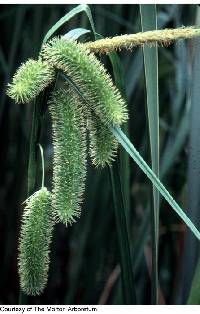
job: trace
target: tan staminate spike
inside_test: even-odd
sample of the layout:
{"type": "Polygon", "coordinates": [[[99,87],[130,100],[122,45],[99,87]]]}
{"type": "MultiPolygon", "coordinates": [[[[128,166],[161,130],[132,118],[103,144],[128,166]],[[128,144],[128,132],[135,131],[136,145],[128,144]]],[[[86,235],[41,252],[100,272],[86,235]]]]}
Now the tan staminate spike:
{"type": "Polygon", "coordinates": [[[101,39],[94,42],[89,42],[84,44],[84,46],[94,53],[108,53],[114,50],[119,50],[123,48],[130,49],[134,47],[142,46],[145,44],[151,45],[157,43],[163,45],[168,45],[175,40],[184,39],[200,36],[200,29],[192,27],[181,27],[183,28],[171,29],[157,30],[137,33],[133,34],[117,36],[110,38],[101,39]]]}

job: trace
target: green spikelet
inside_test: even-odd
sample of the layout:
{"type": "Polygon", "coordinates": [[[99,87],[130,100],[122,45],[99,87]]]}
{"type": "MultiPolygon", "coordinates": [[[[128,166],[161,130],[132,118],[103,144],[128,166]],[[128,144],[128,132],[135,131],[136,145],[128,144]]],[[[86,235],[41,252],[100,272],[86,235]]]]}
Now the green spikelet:
{"type": "Polygon", "coordinates": [[[29,295],[38,295],[42,293],[47,282],[49,265],[49,248],[51,240],[54,222],[51,210],[51,194],[44,186],[26,200],[26,206],[23,214],[21,231],[19,249],[19,265],[20,285],[22,290],[29,295]]]}
{"type": "Polygon", "coordinates": [[[49,67],[47,63],[40,60],[37,61],[30,59],[27,62],[21,65],[14,76],[11,84],[8,84],[7,95],[13,99],[17,103],[25,103],[29,102],[35,98],[41,91],[45,89],[54,78],[54,72],[53,68],[49,67]]]}
{"type": "Polygon", "coordinates": [[[107,126],[105,126],[97,116],[93,115],[88,119],[88,122],[87,127],[89,131],[90,143],[90,156],[92,160],[92,163],[97,167],[105,167],[107,164],[110,165],[116,156],[117,153],[118,143],[114,137],[112,133],[107,126]]]}
{"type": "Polygon", "coordinates": [[[61,222],[65,223],[67,225],[73,223],[80,214],[80,205],[85,186],[86,168],[86,135],[85,128],[81,106],[78,105],[80,101],[71,89],[55,91],[49,103],[49,108],[52,120],[53,140],[54,155],[53,162],[53,178],[52,205],[58,216],[61,222]]]}
{"type": "Polygon", "coordinates": [[[95,114],[101,119],[104,124],[120,125],[128,119],[127,109],[118,89],[113,84],[109,75],[98,59],[87,49],[83,45],[72,40],[67,40],[63,38],[55,38],[45,45],[44,45],[41,53],[43,58],[53,66],[58,69],[62,70],[65,74],[69,76],[78,87],[90,105],[90,109],[94,110],[95,114]]]}

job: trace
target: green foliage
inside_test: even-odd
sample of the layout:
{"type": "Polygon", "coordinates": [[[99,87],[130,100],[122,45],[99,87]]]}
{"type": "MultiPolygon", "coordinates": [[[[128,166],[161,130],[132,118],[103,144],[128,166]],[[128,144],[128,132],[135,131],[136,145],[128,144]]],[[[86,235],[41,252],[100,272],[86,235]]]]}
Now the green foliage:
{"type": "Polygon", "coordinates": [[[86,167],[86,142],[85,121],[83,118],[82,109],[80,105],[80,101],[70,88],[55,91],[49,102],[49,109],[52,119],[53,141],[54,154],[53,163],[53,180],[52,203],[53,208],[56,212],[60,220],[67,225],[75,221],[75,218],[80,216],[80,204],[85,187],[86,167]]]}
{"type": "Polygon", "coordinates": [[[81,5],[76,6],[55,23],[48,31],[43,40],[43,43],[46,43],[53,34],[62,26],[67,23],[74,17],[80,13],[84,13],[87,17],[89,21],[92,32],[94,35],[95,31],[94,24],[90,8],[87,4],[79,4],[81,5]]]}
{"type": "Polygon", "coordinates": [[[182,209],[173,198],[166,188],[147,164],[133,145],[126,136],[121,130],[120,128],[112,128],[112,131],[115,136],[119,142],[129,154],[131,157],[143,171],[157,189],[170,205],[173,209],[180,217],[188,227],[191,230],[198,240],[200,240],[200,233],[199,231],[190,219],[182,209]]]}
{"type": "Polygon", "coordinates": [[[49,264],[49,249],[51,241],[54,222],[54,219],[51,210],[51,193],[44,187],[35,193],[26,200],[26,206],[23,214],[19,248],[19,265],[20,285],[22,290],[29,295],[37,295],[42,293],[47,283],[49,264]]]}
{"type": "Polygon", "coordinates": [[[88,120],[88,127],[90,139],[90,154],[92,161],[93,164],[98,167],[103,167],[107,165],[105,164],[111,165],[112,162],[115,158],[117,153],[118,143],[112,133],[107,126],[105,126],[97,116],[91,114],[91,116],[88,120]]]}
{"type": "Polygon", "coordinates": [[[83,44],[79,44],[72,40],[67,40],[63,38],[55,38],[42,47],[41,55],[47,62],[56,68],[63,71],[66,75],[70,77],[80,90],[89,103],[90,109],[94,111],[104,124],[109,125],[111,124],[119,126],[128,119],[127,110],[124,101],[116,87],[114,86],[110,77],[101,63],[89,50],[85,48],[83,44]]]}
{"type": "Polygon", "coordinates": [[[35,98],[41,91],[45,89],[54,78],[54,72],[53,68],[49,67],[47,63],[40,60],[35,60],[29,59],[26,63],[22,64],[14,76],[11,84],[8,84],[8,88],[7,93],[16,103],[25,103],[29,102],[35,98]]]}
{"type": "MultiPolygon", "coordinates": [[[[159,108],[158,85],[158,51],[157,44],[155,44],[155,47],[148,47],[144,45],[143,49],[144,65],[145,74],[146,92],[146,120],[148,121],[149,135],[149,143],[151,155],[151,161],[152,169],[159,178],[159,108]]],[[[158,252],[159,230],[159,191],[153,186],[153,201],[151,207],[151,227],[152,249],[153,252],[152,257],[152,292],[151,290],[152,298],[152,304],[158,304],[158,252]]],[[[156,32],[157,26],[157,16],[156,5],[154,4],[147,6],[141,3],[140,8],[141,24],[143,32],[153,30],[152,33],[156,32]]]]}
{"type": "MultiPolygon", "coordinates": [[[[94,173],[88,166],[88,182],[83,212],[80,223],[67,230],[67,237],[61,242],[59,236],[63,228],[59,228],[55,242],[55,248],[62,248],[62,257],[57,257],[55,251],[52,259],[54,268],[49,286],[50,294],[43,295],[41,299],[37,298],[37,303],[61,302],[71,296],[71,303],[78,301],[82,304],[95,303],[101,300],[102,304],[125,302],[115,297],[115,293],[119,280],[119,274],[114,271],[119,267],[116,251],[116,233],[114,228],[110,228],[113,221],[113,213],[110,207],[110,199],[108,181],[104,171],[94,173]],[[67,257],[69,261],[66,272],[59,267],[60,260],[64,266],[67,257]],[[61,297],[59,287],[65,288],[63,280],[66,284],[66,288],[61,297]],[[91,270],[84,276],[85,265],[91,270]],[[88,259],[88,251],[92,253],[88,259]],[[69,287],[73,287],[72,295],[69,287]]],[[[185,206],[185,176],[182,167],[187,149],[185,142],[187,135],[188,115],[190,107],[190,86],[191,80],[187,78],[187,67],[191,65],[193,54],[187,59],[190,46],[184,41],[184,46],[176,45],[175,49],[168,49],[164,47],[159,47],[159,85],[162,91],[159,96],[162,105],[159,119],[161,135],[161,152],[169,162],[164,178],[173,195],[185,206]],[[175,110],[179,119],[184,114],[184,123],[178,123],[172,118],[175,110]],[[174,144],[178,145],[176,158],[171,158],[174,144]],[[181,142],[177,142],[181,127],[184,135],[181,142]],[[174,51],[180,47],[180,56],[174,56],[174,51]],[[180,63],[181,72],[176,70],[180,63]]],[[[60,6],[53,6],[48,9],[38,6],[34,8],[30,7],[28,18],[34,14],[27,27],[22,29],[25,14],[21,14],[22,8],[17,12],[14,33],[12,23],[6,22],[6,29],[10,26],[10,31],[5,38],[11,38],[11,48],[7,56],[2,45],[4,69],[8,68],[8,73],[5,79],[6,84],[15,67],[16,54],[23,60],[39,49],[42,39],[42,35],[52,25],[43,42],[48,40],[60,26],[64,29],[69,19],[74,18],[67,26],[68,31],[78,26],[84,27],[87,31],[89,24],[85,14],[89,7],[78,6],[68,13],[55,24],[55,19],[60,17],[60,6]],[[25,45],[20,45],[21,31],[23,31],[25,45]],[[75,15],[83,10],[80,20],[75,15]],[[40,20],[46,23],[35,23],[37,16],[40,20]]],[[[9,133],[2,124],[2,130],[9,147],[1,151],[6,160],[1,163],[3,170],[9,168],[12,156],[16,156],[16,166],[12,173],[14,178],[12,182],[8,180],[10,188],[14,191],[13,201],[7,196],[6,205],[9,211],[6,228],[1,279],[1,287],[4,292],[4,284],[9,282],[9,262],[12,250],[12,244],[10,240],[15,238],[17,215],[14,210],[19,192],[24,193],[22,181],[21,169],[26,169],[24,162],[27,133],[30,121],[23,118],[25,113],[28,118],[30,114],[30,107],[23,106],[23,116],[18,106],[7,106],[4,111],[5,94],[3,94],[0,108],[2,120],[10,123],[9,133]],[[20,117],[23,129],[18,132],[17,125],[20,117]]],[[[144,284],[149,286],[149,276],[147,276],[146,266],[149,262],[148,245],[145,249],[145,258],[142,258],[146,241],[148,237],[148,215],[144,214],[149,205],[149,190],[142,172],[137,170],[130,161],[130,191],[126,188],[127,194],[131,201],[130,230],[130,242],[134,247],[137,242],[139,247],[134,256],[133,261],[137,260],[136,275],[136,285],[138,301],[145,304],[150,302],[149,292],[142,288],[144,284]]],[[[167,298],[162,302],[178,302],[174,297],[177,292],[170,288],[179,286],[178,276],[164,276],[166,273],[170,275],[179,271],[180,255],[176,253],[176,248],[182,248],[182,238],[183,226],[174,214],[168,213],[168,207],[161,202],[161,218],[159,268],[160,292],[167,298]]],[[[121,58],[126,80],[130,109],[130,137],[143,157],[148,160],[148,146],[146,142],[147,135],[144,120],[144,89],[141,73],[142,64],[140,56],[140,49],[134,49],[133,53],[123,53],[121,58]]],[[[129,6],[128,11],[126,6],[106,6],[103,12],[103,6],[96,5],[91,8],[95,15],[95,25],[102,34],[109,37],[124,33],[133,33],[138,32],[139,6],[129,6]]],[[[46,97],[38,97],[35,104],[38,114],[34,113],[32,133],[32,149],[34,162],[30,162],[29,181],[29,193],[34,191],[37,179],[36,175],[37,161],[37,144],[40,139],[40,129],[48,129],[48,119],[42,120],[40,114],[41,107],[46,105],[46,97]]],[[[191,14],[190,7],[165,5],[158,7],[158,24],[160,29],[175,26],[195,24],[191,14]]],[[[113,128],[118,138],[127,151],[154,183],[163,194],[167,195],[167,191],[163,190],[156,178],[131,145],[121,133],[117,132],[118,128],[113,128]]],[[[50,132],[43,132],[43,137],[47,150],[50,151],[50,132]]],[[[1,294],[1,303],[9,302],[16,297],[12,294],[1,294]]],[[[51,163],[46,162],[47,180],[51,181],[51,163]]],[[[197,224],[198,216],[193,216],[190,205],[187,212],[197,224]]],[[[187,262],[186,271],[191,264],[191,256],[188,256],[186,247],[187,262]]],[[[121,246],[121,252],[125,251],[125,243],[122,237],[121,246]]],[[[167,199],[172,206],[176,205],[168,195],[167,199]]],[[[79,104],[86,109],[88,100],[84,94],[87,103],[79,104]]],[[[121,204],[117,199],[117,205],[120,214],[121,204]]],[[[181,216],[191,227],[190,221],[186,220],[187,216],[181,216]]],[[[150,85],[153,66],[148,79],[150,85]]],[[[125,223],[121,223],[120,229],[126,228],[125,223]]],[[[119,189],[119,181],[116,176],[116,185],[119,189]]],[[[194,169],[198,174],[198,168],[195,163],[194,169]]],[[[162,163],[159,171],[163,173],[162,163]]],[[[126,287],[126,293],[132,292],[126,287]]],[[[5,183],[5,190],[10,191],[5,183]]],[[[151,266],[147,270],[152,273],[151,266]]],[[[194,202],[198,195],[193,196],[194,202]]],[[[125,168],[123,161],[120,165],[125,168]]],[[[129,260],[124,258],[125,264],[129,260]]],[[[62,7],[63,12],[67,7],[62,7]]]]}
{"type": "Polygon", "coordinates": [[[189,305],[199,305],[200,303],[200,258],[198,258],[198,259],[194,276],[191,287],[188,300],[187,303],[189,305]]]}

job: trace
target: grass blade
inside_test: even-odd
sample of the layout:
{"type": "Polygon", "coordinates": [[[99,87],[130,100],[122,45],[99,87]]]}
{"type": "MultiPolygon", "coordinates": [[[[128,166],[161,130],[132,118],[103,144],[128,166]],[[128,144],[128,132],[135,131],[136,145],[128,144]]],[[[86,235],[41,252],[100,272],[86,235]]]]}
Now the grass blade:
{"type": "MultiPolygon", "coordinates": [[[[124,208],[126,217],[127,225],[126,227],[127,239],[122,240],[127,242],[128,238],[128,230],[131,224],[130,209],[130,174],[129,155],[124,151],[122,147],[120,147],[119,159],[120,163],[120,170],[119,168],[120,174],[121,182],[119,181],[118,183],[121,187],[124,203],[124,208]]],[[[120,91],[123,97],[127,101],[125,85],[123,71],[120,60],[116,52],[111,52],[113,53],[109,53],[109,58],[111,62],[112,65],[115,84],[120,91]]],[[[128,127],[128,123],[126,123],[123,127],[123,131],[124,131],[127,136],[129,132],[128,127]]],[[[123,285],[124,287],[124,280],[126,280],[126,278],[123,279],[124,274],[122,272],[122,280],[119,280],[119,285],[123,285]]],[[[132,273],[129,274],[129,276],[132,276],[131,280],[134,280],[134,272],[132,269],[132,273]]],[[[132,261],[130,260],[127,265],[132,264],[132,266],[134,270],[134,265],[132,261]]],[[[130,252],[129,244],[128,242],[127,245],[130,252]]],[[[117,171],[114,167],[112,171],[117,171]]],[[[134,287],[135,285],[135,281],[133,281],[134,287]]],[[[130,253],[128,256],[131,258],[130,253]]],[[[135,288],[133,287],[133,288],[135,292],[135,288]]],[[[117,233],[120,235],[120,232],[117,233]]],[[[116,218],[117,220],[117,216],[116,214],[116,218]]],[[[122,264],[123,260],[121,260],[122,264]]],[[[115,210],[117,210],[116,207],[115,210]]],[[[114,188],[113,191],[114,193],[114,188]]]]}
{"type": "Polygon", "coordinates": [[[37,152],[38,148],[37,146],[37,142],[39,137],[40,129],[40,116],[37,99],[34,103],[33,116],[32,121],[32,125],[30,143],[29,153],[28,170],[28,187],[27,198],[32,194],[34,193],[36,182],[36,170],[37,152]]]}
{"type": "MultiPolygon", "coordinates": [[[[124,150],[120,149],[120,173],[122,182],[123,194],[124,198],[126,215],[128,224],[129,227],[130,219],[130,174],[129,157],[124,150]]],[[[112,65],[115,84],[120,91],[124,99],[127,101],[126,93],[125,88],[125,84],[122,66],[119,58],[116,52],[114,52],[109,54],[109,57],[112,65]]],[[[128,133],[129,135],[128,123],[127,123],[123,125],[123,130],[128,137],[128,133]]]]}
{"type": "Polygon", "coordinates": [[[189,297],[187,303],[189,305],[199,305],[200,303],[200,295],[199,290],[200,292],[200,257],[199,257],[196,268],[195,273],[192,284],[190,291],[189,297]]]}
{"type": "Polygon", "coordinates": [[[89,30],[82,28],[77,28],[70,30],[68,33],[63,36],[63,37],[68,38],[75,40],[79,39],[82,36],[86,34],[90,33],[90,30],[89,30]]]}
{"type": "MultiPolygon", "coordinates": [[[[111,169],[112,184],[112,188],[114,201],[115,213],[117,229],[119,246],[119,250],[121,255],[121,268],[122,280],[118,281],[123,285],[124,298],[127,304],[136,304],[135,282],[134,277],[133,268],[131,258],[129,241],[128,236],[128,231],[130,224],[130,204],[129,200],[130,194],[130,175],[129,156],[120,146],[120,156],[119,154],[120,169],[118,169],[117,165],[111,169]],[[119,198],[119,196],[116,192],[114,184],[120,189],[121,193],[121,200],[123,199],[124,203],[115,202],[115,199],[119,198]],[[120,215],[117,214],[123,209],[119,207],[124,206],[123,213],[120,215]],[[129,282],[126,281],[128,277],[129,282]],[[127,224],[123,223],[127,222],[127,224]]],[[[113,72],[115,83],[125,100],[126,98],[125,85],[123,72],[120,60],[116,52],[113,52],[108,55],[112,65],[113,72]]],[[[128,122],[123,127],[123,131],[128,135],[128,122]]]]}
{"type": "MultiPolygon", "coordinates": [[[[145,76],[147,99],[147,117],[149,129],[150,146],[152,169],[159,178],[159,113],[158,90],[158,58],[157,45],[154,47],[144,47],[143,50],[144,60],[145,76]]],[[[158,300],[158,245],[159,223],[159,193],[154,186],[153,189],[153,205],[151,217],[152,250],[152,304],[157,304],[158,300]]],[[[145,31],[157,29],[156,5],[140,5],[140,13],[141,17],[142,31],[145,31]]]]}
{"type": "Polygon", "coordinates": [[[52,26],[45,36],[43,40],[43,44],[47,42],[50,37],[64,24],[67,22],[76,15],[82,12],[84,12],[87,16],[89,20],[91,27],[93,35],[94,35],[95,31],[93,19],[91,13],[91,11],[88,5],[84,4],[80,4],[82,5],[77,6],[60,19],[59,21],[52,26]]]}
{"type": "Polygon", "coordinates": [[[122,277],[122,282],[125,304],[136,304],[136,296],[133,283],[134,283],[134,278],[132,269],[130,252],[128,236],[127,229],[125,212],[124,207],[120,181],[119,171],[118,166],[116,161],[110,169],[110,174],[112,186],[114,204],[116,221],[117,229],[118,241],[119,245],[120,261],[122,277]]]}
{"type": "Polygon", "coordinates": [[[153,184],[174,210],[184,222],[197,238],[199,241],[200,239],[200,233],[192,222],[176,202],[164,186],[155,174],[147,164],[133,145],[122,131],[121,129],[116,127],[112,127],[111,129],[113,134],[119,142],[124,148],[131,157],[137,164],[140,168],[146,175],[151,181],[153,184]]]}

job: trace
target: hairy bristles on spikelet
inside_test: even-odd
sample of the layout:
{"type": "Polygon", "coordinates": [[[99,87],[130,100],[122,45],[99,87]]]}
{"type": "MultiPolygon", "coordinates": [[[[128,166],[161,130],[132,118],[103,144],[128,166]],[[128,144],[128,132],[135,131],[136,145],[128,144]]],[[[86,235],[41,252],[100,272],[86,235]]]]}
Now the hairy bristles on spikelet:
{"type": "Polygon", "coordinates": [[[128,119],[127,109],[126,108],[125,103],[116,87],[113,84],[110,76],[106,71],[104,67],[96,57],[87,49],[83,45],[72,40],[67,40],[64,38],[53,38],[50,42],[43,46],[41,54],[43,58],[56,68],[61,70],[69,76],[71,80],[75,83],[87,100],[91,108],[102,121],[104,124],[111,125],[120,125],[128,119]]]}
{"type": "Polygon", "coordinates": [[[93,164],[97,167],[104,167],[109,164],[109,167],[117,154],[118,143],[109,128],[101,122],[101,120],[95,115],[91,113],[88,119],[87,126],[89,133],[90,144],[89,147],[90,156],[93,164]]]}
{"type": "Polygon", "coordinates": [[[26,206],[23,214],[19,247],[19,272],[21,289],[28,295],[38,295],[42,293],[47,283],[49,264],[49,249],[53,230],[54,220],[51,209],[51,193],[44,187],[39,190],[26,200],[26,206]]]}
{"type": "Polygon", "coordinates": [[[53,142],[54,153],[53,158],[53,180],[52,205],[60,220],[67,225],[73,223],[80,214],[80,205],[82,200],[82,196],[85,188],[86,166],[86,139],[85,124],[79,98],[69,87],[65,90],[61,89],[53,93],[50,101],[49,102],[49,109],[52,120],[53,142]]]}
{"type": "Polygon", "coordinates": [[[13,99],[17,103],[27,103],[34,99],[39,93],[47,87],[54,78],[54,71],[52,67],[48,66],[48,64],[40,59],[36,61],[36,60],[29,59],[27,62],[21,65],[14,76],[11,84],[8,84],[7,95],[13,99]]]}
{"type": "Polygon", "coordinates": [[[112,38],[108,38],[102,39],[92,42],[85,43],[85,47],[89,49],[93,52],[102,54],[104,53],[108,53],[115,50],[120,50],[123,48],[127,49],[131,49],[134,47],[138,47],[142,46],[146,44],[152,46],[156,43],[166,46],[175,41],[181,39],[185,39],[200,36],[200,29],[196,29],[192,27],[181,27],[183,28],[172,29],[156,30],[131,34],[126,35],[116,36],[112,38]]]}

